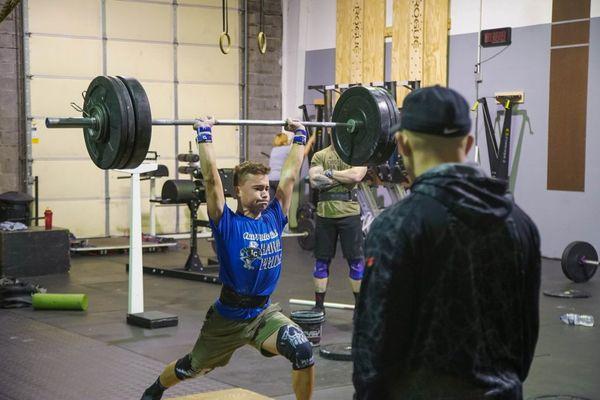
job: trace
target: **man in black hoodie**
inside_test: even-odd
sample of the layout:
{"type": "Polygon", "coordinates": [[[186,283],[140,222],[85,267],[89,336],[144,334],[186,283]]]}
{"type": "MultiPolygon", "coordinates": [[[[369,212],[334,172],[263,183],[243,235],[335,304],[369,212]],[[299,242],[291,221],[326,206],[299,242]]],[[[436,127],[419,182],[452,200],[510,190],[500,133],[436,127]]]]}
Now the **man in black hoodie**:
{"type": "Polygon", "coordinates": [[[353,381],[356,391],[355,398],[360,400],[415,399],[522,399],[522,383],[526,378],[533,358],[539,327],[540,243],[536,225],[514,202],[505,182],[491,178],[476,166],[464,163],[473,142],[468,106],[464,98],[452,89],[435,86],[414,91],[405,98],[396,140],[412,182],[410,195],[385,211],[373,222],[365,244],[366,270],[356,311],[352,347],[354,363],[353,381]]]}

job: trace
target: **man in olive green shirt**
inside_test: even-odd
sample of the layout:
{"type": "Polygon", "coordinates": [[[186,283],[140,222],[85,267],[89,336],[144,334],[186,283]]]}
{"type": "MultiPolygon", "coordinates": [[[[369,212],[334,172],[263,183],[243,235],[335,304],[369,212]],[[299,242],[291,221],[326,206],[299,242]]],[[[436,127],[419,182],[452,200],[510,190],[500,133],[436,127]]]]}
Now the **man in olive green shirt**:
{"type": "Polygon", "coordinates": [[[367,167],[353,167],[343,162],[335,151],[334,146],[330,146],[314,154],[311,163],[309,174],[311,186],[319,192],[319,200],[317,206],[314,255],[316,260],[313,274],[315,289],[315,310],[324,312],[324,302],[329,273],[329,266],[336,253],[337,239],[339,235],[343,255],[346,259],[350,268],[349,275],[352,290],[356,300],[360,290],[360,286],[364,271],[363,240],[360,204],[357,201],[355,187],[363,178],[367,171],[367,167]]]}

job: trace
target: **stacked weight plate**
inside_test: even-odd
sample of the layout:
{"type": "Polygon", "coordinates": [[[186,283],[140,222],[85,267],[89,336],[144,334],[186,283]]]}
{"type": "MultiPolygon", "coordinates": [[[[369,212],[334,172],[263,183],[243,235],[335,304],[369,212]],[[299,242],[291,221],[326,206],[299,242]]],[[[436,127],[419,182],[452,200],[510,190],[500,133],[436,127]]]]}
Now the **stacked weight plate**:
{"type": "Polygon", "coordinates": [[[368,87],[356,86],[345,90],[335,105],[332,117],[333,122],[346,122],[351,119],[359,123],[354,132],[350,132],[344,127],[336,127],[333,137],[333,143],[337,153],[344,162],[351,165],[378,165],[388,160],[394,150],[394,138],[390,128],[398,122],[400,117],[395,101],[386,89],[375,87],[368,87]]]}
{"type": "Polygon", "coordinates": [[[93,117],[97,122],[96,127],[84,128],[84,137],[87,149],[91,159],[100,169],[127,169],[134,168],[141,164],[146,156],[151,139],[152,121],[149,101],[141,84],[134,78],[103,76],[98,76],[89,85],[85,95],[83,110],[83,117],[93,117]]]}

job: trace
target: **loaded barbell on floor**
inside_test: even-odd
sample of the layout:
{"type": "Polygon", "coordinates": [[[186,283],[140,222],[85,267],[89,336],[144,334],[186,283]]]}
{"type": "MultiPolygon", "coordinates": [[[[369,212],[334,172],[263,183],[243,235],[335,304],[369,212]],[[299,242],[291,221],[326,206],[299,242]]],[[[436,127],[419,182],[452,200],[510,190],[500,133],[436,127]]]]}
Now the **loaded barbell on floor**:
{"type": "MultiPolygon", "coordinates": [[[[153,125],[173,126],[180,125],[194,125],[196,119],[152,119],[150,105],[145,91],[139,81],[133,78],[105,76],[98,76],[92,80],[85,94],[82,118],[46,118],[46,127],[51,128],[83,128],[85,143],[91,159],[99,168],[106,169],[134,168],[141,164],[146,156],[150,142],[153,125]]],[[[344,162],[351,165],[378,165],[388,160],[394,150],[394,138],[390,128],[399,121],[399,111],[393,98],[386,89],[377,87],[352,86],[344,91],[335,105],[332,116],[332,121],[301,121],[307,127],[333,128],[333,143],[337,152],[344,162]]],[[[285,126],[285,120],[257,120],[217,119],[214,125],[255,126],[285,126]]]]}
{"type": "Polygon", "coordinates": [[[598,254],[593,246],[587,242],[577,241],[569,244],[563,252],[561,259],[561,265],[563,272],[567,278],[577,283],[587,282],[593,277],[600,263],[598,259],[598,254]]]}

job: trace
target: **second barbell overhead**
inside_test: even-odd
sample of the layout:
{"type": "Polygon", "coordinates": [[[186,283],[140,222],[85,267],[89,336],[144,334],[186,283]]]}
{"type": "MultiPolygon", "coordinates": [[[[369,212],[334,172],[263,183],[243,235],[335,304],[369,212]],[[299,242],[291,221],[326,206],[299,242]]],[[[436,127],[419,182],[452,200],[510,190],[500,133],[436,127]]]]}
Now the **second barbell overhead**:
{"type": "MultiPolygon", "coordinates": [[[[145,159],[150,142],[153,125],[193,125],[198,120],[190,119],[152,119],[148,98],[141,84],[134,78],[98,76],[89,85],[85,95],[82,118],[46,118],[46,127],[51,128],[82,128],[87,149],[91,159],[99,168],[106,169],[136,168],[145,159]]],[[[376,165],[385,162],[391,155],[394,149],[393,133],[389,129],[399,121],[399,112],[392,96],[384,88],[355,86],[345,90],[336,104],[333,114],[333,121],[300,121],[306,127],[321,127],[333,129],[333,143],[342,160],[351,165],[376,165]]],[[[217,119],[214,125],[285,126],[285,120],[255,120],[217,119]]]]}

